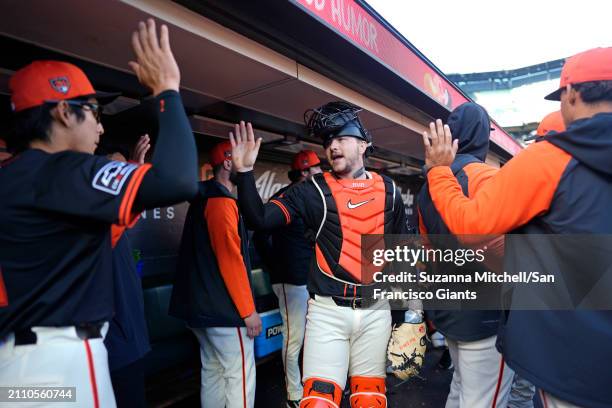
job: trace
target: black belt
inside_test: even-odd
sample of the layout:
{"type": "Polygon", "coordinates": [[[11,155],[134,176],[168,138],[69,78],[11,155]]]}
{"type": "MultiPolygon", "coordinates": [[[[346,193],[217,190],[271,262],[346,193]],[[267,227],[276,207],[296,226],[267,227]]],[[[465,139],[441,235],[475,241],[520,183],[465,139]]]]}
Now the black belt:
{"type": "MultiPolygon", "coordinates": [[[[104,323],[85,323],[83,324],[75,325],[76,333],[79,338],[83,340],[102,338],[101,330],[104,323]]],[[[14,346],[29,345],[37,344],[37,334],[30,328],[19,330],[14,333],[14,346]]]]}
{"type": "MultiPolygon", "coordinates": [[[[377,300],[359,297],[353,297],[331,296],[325,296],[331,298],[337,306],[346,307],[350,307],[354,309],[366,308],[375,304],[377,300]]],[[[310,292],[310,297],[315,300],[315,294],[310,292]]]]}

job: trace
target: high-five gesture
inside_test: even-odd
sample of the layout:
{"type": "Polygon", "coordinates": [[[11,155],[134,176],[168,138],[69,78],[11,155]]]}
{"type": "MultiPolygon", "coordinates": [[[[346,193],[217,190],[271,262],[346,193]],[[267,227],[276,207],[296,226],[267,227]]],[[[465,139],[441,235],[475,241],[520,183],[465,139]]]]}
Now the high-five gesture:
{"type": "Polygon", "coordinates": [[[145,134],[140,137],[132,153],[132,160],[140,165],[145,164],[145,158],[146,154],[151,147],[149,135],[145,134]]]}
{"type": "Polygon", "coordinates": [[[232,158],[234,166],[238,172],[246,172],[252,170],[257,157],[260,146],[261,146],[262,138],[255,139],[255,137],[251,123],[246,123],[242,120],[240,123],[235,125],[235,132],[230,132],[229,136],[232,147],[232,158]]]}
{"type": "Polygon", "coordinates": [[[141,83],[151,89],[154,96],[166,90],[173,90],[178,91],[180,82],[180,71],[170,48],[168,29],[166,25],[161,25],[159,40],[157,34],[155,21],[152,19],[148,19],[146,24],[140,21],[137,31],[133,32],[132,37],[132,44],[134,52],[136,56],[136,61],[129,62],[130,67],[135,73],[141,83]]]}
{"type": "Polygon", "coordinates": [[[442,121],[438,119],[435,124],[431,121],[430,126],[430,132],[424,131],[423,134],[423,140],[425,148],[425,164],[428,169],[436,166],[449,166],[453,163],[458,147],[458,140],[452,140],[452,135],[448,125],[443,125],[442,121]]]}

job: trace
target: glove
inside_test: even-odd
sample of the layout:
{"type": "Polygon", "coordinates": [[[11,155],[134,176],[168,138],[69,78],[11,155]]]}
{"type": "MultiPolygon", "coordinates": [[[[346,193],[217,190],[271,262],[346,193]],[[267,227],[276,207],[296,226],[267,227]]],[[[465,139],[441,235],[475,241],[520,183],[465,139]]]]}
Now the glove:
{"type": "Polygon", "coordinates": [[[393,325],[391,336],[388,346],[387,352],[387,356],[391,363],[391,368],[395,376],[400,379],[405,380],[418,374],[424,362],[424,356],[426,348],[426,331],[425,322],[419,323],[403,323],[399,325],[393,325]]]}

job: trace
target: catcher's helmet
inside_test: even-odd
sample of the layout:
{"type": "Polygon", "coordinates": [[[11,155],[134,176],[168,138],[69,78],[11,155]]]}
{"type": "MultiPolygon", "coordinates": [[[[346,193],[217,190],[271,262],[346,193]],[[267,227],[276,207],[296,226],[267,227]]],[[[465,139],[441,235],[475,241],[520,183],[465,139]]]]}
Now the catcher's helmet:
{"type": "Polygon", "coordinates": [[[368,156],[373,150],[371,136],[360,121],[358,114],[362,109],[347,102],[338,101],[328,103],[316,109],[310,109],[305,112],[304,117],[306,126],[311,135],[322,139],[325,147],[334,138],[344,136],[351,136],[367,142],[368,146],[366,153],[368,156]]]}

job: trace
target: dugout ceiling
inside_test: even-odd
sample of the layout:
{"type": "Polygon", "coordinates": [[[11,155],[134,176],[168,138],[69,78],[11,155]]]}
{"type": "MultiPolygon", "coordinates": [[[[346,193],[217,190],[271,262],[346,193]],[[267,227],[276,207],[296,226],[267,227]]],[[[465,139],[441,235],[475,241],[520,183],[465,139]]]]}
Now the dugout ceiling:
{"type": "Polygon", "coordinates": [[[139,21],[152,16],[170,25],[172,48],[181,70],[183,98],[195,132],[224,138],[233,122],[240,119],[251,120],[266,142],[265,150],[282,152],[299,150],[304,145],[297,142],[317,143],[308,139],[303,126],[303,111],[332,100],[343,99],[363,107],[363,121],[373,134],[379,159],[369,163],[376,168],[399,167],[399,163],[410,164],[416,169],[422,158],[421,132],[427,119],[422,112],[404,105],[401,109],[393,109],[375,99],[300,63],[295,59],[253,40],[177,3],[158,0],[137,1],[97,0],[62,0],[53,2],[40,0],[5,0],[0,18],[0,50],[4,56],[0,64],[0,93],[5,94],[2,99],[4,115],[7,109],[8,77],[17,69],[35,58],[59,58],[76,62],[88,73],[97,89],[122,91],[124,95],[111,109],[116,115],[109,123],[133,128],[140,117],[132,112],[147,109],[137,106],[146,93],[129,70],[127,62],[133,58],[130,43],[130,35],[139,21]]]}

